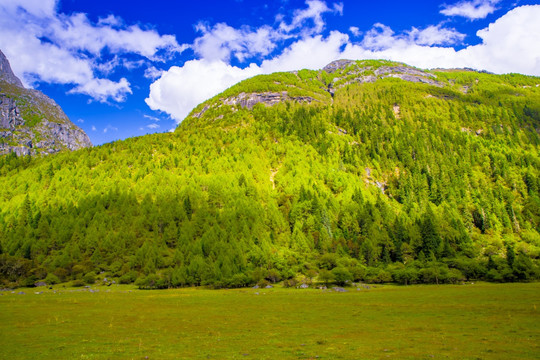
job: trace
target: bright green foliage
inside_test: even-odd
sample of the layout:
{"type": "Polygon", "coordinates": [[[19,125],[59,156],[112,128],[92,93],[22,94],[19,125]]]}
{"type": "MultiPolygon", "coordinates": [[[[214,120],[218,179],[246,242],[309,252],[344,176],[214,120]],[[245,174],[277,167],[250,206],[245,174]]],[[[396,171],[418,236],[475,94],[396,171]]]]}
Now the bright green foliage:
{"type": "Polygon", "coordinates": [[[473,72],[436,72],[441,87],[391,78],[336,87],[333,97],[325,90],[335,76],[348,76],[345,69],[332,74],[307,70],[256,77],[239,84],[194,110],[193,115],[209,107],[200,117],[189,116],[174,133],[148,135],[80,151],[33,159],[7,156],[0,159],[0,275],[4,284],[19,285],[32,276],[38,281],[53,273],[60,281],[83,279],[90,273],[127,283],[135,281],[143,288],[197,285],[232,287],[290,279],[318,267],[329,282],[352,279],[356,281],[414,283],[450,283],[468,279],[499,281],[531,280],[539,277],[540,235],[540,167],[539,144],[540,79],[518,75],[499,76],[473,72]],[[287,101],[269,107],[258,103],[252,110],[222,103],[222,99],[241,93],[288,90],[290,96],[307,96],[317,100],[310,103],[287,101]],[[508,249],[515,255],[507,259],[508,249]]]}

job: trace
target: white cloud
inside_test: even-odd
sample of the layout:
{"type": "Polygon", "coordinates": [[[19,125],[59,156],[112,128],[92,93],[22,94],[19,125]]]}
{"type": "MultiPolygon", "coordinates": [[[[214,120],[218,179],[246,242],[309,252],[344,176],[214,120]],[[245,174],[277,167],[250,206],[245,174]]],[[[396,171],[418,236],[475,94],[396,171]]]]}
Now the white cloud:
{"type": "Polygon", "coordinates": [[[145,68],[144,77],[148,79],[154,80],[158,78],[162,75],[163,71],[164,70],[160,70],[153,66],[151,66],[146,69],[145,68]]]}
{"type": "Polygon", "coordinates": [[[353,35],[357,37],[361,35],[362,33],[359,28],[355,26],[351,26],[349,29],[349,30],[351,33],[353,35]]]}
{"type": "Polygon", "coordinates": [[[229,61],[231,56],[235,56],[238,60],[242,61],[248,57],[269,54],[276,46],[276,41],[282,38],[282,35],[268,26],[263,26],[255,30],[245,27],[238,29],[233,28],[223,23],[219,23],[211,28],[203,24],[197,25],[197,30],[201,32],[203,36],[196,38],[192,47],[196,54],[202,58],[209,60],[218,60],[229,61]]]}
{"type": "Polygon", "coordinates": [[[146,127],[150,129],[156,129],[160,128],[160,125],[153,123],[146,126],[146,127]]]}
{"type": "Polygon", "coordinates": [[[306,0],[307,8],[294,11],[293,18],[290,24],[287,24],[284,20],[280,24],[279,29],[287,33],[302,27],[304,28],[304,34],[320,33],[325,28],[325,22],[322,17],[322,14],[329,12],[333,12],[342,13],[343,9],[343,4],[334,4],[333,8],[328,7],[325,1],[317,0],[306,0]],[[305,27],[305,22],[310,22],[314,25],[311,27],[305,27]]]}
{"type": "Polygon", "coordinates": [[[93,131],[97,131],[97,128],[93,125],[92,124],[91,130],[93,131]]]}
{"type": "Polygon", "coordinates": [[[235,67],[222,60],[210,60],[204,59],[188,61],[182,67],[173,66],[151,85],[149,97],[145,100],[151,109],[164,111],[178,122],[182,121],[192,108],[201,102],[215,95],[241,80],[260,74],[306,68],[317,69],[338,58],[359,59],[387,59],[404,62],[422,68],[453,67],[468,67],[487,70],[498,73],[517,72],[533,75],[540,75],[540,47],[533,45],[540,43],[540,6],[524,6],[513,9],[477,34],[483,41],[479,44],[459,50],[444,45],[459,43],[465,36],[454,29],[445,28],[441,25],[431,26],[421,30],[415,28],[397,35],[390,27],[376,23],[371,30],[367,31],[361,42],[352,42],[348,35],[333,30],[326,38],[321,35],[303,37],[289,45],[278,56],[265,60],[259,65],[253,63],[244,68],[235,67]]]}
{"type": "Polygon", "coordinates": [[[160,120],[159,118],[152,116],[144,114],[143,117],[148,119],[152,121],[159,122],[160,120]]]}
{"type": "Polygon", "coordinates": [[[118,128],[115,127],[109,124],[110,125],[108,125],[103,129],[103,133],[106,133],[110,131],[118,131],[118,128]]]}
{"type": "Polygon", "coordinates": [[[160,110],[169,114],[178,122],[184,119],[192,108],[202,101],[224,90],[237,82],[260,73],[259,67],[255,65],[242,69],[227,64],[220,60],[193,60],[185,63],[182,67],[174,66],[167,71],[157,80],[150,86],[150,94],[146,101],[149,107],[154,110],[160,110]]]}
{"type": "Polygon", "coordinates": [[[84,119],[79,118],[77,121],[77,122],[82,124],[83,122],[84,124],[84,119]]]}
{"type": "Polygon", "coordinates": [[[415,43],[419,45],[450,45],[458,43],[464,40],[467,35],[460,33],[456,30],[452,28],[444,28],[440,25],[431,25],[424,29],[420,30],[414,27],[412,29],[408,34],[411,39],[415,43]]]}
{"type": "Polygon", "coordinates": [[[453,5],[444,5],[442,10],[439,12],[447,16],[458,16],[465,17],[472,20],[481,19],[485,18],[490,14],[497,10],[496,5],[501,0],[475,0],[471,1],[461,1],[453,5]]]}
{"type": "Polygon", "coordinates": [[[95,100],[104,103],[110,99],[117,102],[122,102],[126,100],[127,95],[132,93],[129,83],[125,77],[116,82],[106,79],[92,79],[85,83],[78,85],[69,91],[69,93],[75,93],[88,95],[95,100]]]}
{"type": "Polygon", "coordinates": [[[58,0],[11,0],[0,2],[0,46],[10,61],[14,71],[28,87],[39,81],[53,83],[73,85],[72,93],[84,93],[99,101],[122,101],[130,91],[128,82],[122,79],[116,81],[100,78],[99,73],[109,75],[118,66],[128,69],[139,67],[145,62],[141,59],[137,60],[128,60],[124,56],[129,54],[153,61],[159,61],[173,53],[181,51],[186,47],[179,46],[173,36],[158,34],[155,30],[142,28],[137,25],[128,26],[119,18],[112,16],[102,19],[95,23],[91,22],[85,14],[78,13],[68,14],[58,13],[58,0]],[[105,85],[103,88],[94,85],[97,84],[105,85]]]}

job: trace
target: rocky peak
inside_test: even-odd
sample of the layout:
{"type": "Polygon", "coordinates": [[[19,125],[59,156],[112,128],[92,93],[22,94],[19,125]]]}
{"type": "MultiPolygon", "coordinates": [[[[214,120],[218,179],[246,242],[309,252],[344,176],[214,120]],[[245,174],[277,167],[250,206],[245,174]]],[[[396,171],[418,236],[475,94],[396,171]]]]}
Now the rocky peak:
{"type": "Polygon", "coordinates": [[[12,71],[10,64],[8,60],[1,50],[0,51],[0,80],[2,80],[8,83],[22,88],[24,86],[23,85],[19,78],[16,77],[12,71]]]}
{"type": "Polygon", "coordinates": [[[328,73],[332,73],[338,70],[346,69],[349,65],[356,64],[356,61],[352,60],[340,59],[341,60],[336,60],[325,66],[322,70],[328,72],[328,73]]]}
{"type": "Polygon", "coordinates": [[[51,154],[65,149],[72,150],[92,146],[87,134],[81,129],[72,123],[60,107],[55,102],[40,91],[25,88],[19,79],[13,74],[9,62],[0,50],[0,155],[13,152],[19,155],[51,154]]]}

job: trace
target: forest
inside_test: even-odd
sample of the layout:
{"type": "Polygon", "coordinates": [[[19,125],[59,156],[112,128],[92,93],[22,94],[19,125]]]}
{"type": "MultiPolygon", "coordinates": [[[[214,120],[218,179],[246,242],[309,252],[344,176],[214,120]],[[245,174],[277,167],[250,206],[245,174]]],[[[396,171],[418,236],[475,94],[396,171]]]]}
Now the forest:
{"type": "Polygon", "coordinates": [[[0,157],[0,287],[32,286],[40,280],[49,284],[68,283],[73,286],[100,283],[134,283],[143,289],[194,286],[228,288],[279,283],[292,287],[317,283],[346,285],[351,282],[412,284],[419,283],[458,283],[471,280],[499,282],[528,281],[540,279],[540,78],[514,74],[498,75],[462,70],[430,72],[440,85],[382,76],[373,82],[354,81],[361,75],[366,77],[382,66],[398,66],[390,62],[361,61],[333,72],[308,70],[259,76],[240,83],[195,108],[173,133],[152,134],[76,151],[41,157],[18,157],[13,154],[0,157]],[[262,93],[286,91],[291,97],[270,107],[260,102],[251,109],[225,103],[227,98],[243,93],[262,93]],[[309,103],[294,100],[298,95],[312,98],[309,103]]]}

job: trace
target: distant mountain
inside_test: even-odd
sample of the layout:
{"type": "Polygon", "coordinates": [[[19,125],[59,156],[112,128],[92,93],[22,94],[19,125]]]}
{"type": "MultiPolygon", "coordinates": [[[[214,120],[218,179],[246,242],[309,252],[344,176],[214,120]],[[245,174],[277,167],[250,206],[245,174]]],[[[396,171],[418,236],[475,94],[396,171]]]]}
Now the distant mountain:
{"type": "Polygon", "coordinates": [[[83,130],[72,123],[58,105],[51,99],[39,91],[25,88],[20,80],[13,74],[8,60],[0,50],[0,154],[6,154],[11,152],[22,155],[51,154],[65,149],[72,150],[93,146],[83,130]]]}
{"type": "Polygon", "coordinates": [[[395,62],[339,60],[318,71],[306,70],[251,77],[196,107],[173,133],[154,134],[46,157],[0,156],[0,287],[47,282],[72,281],[76,284],[113,281],[153,288],[199,285],[238,287],[283,280],[288,287],[316,281],[343,284],[349,281],[416,283],[458,283],[467,279],[502,281],[540,279],[540,78],[514,74],[496,75],[466,70],[426,71],[395,62]]]}

